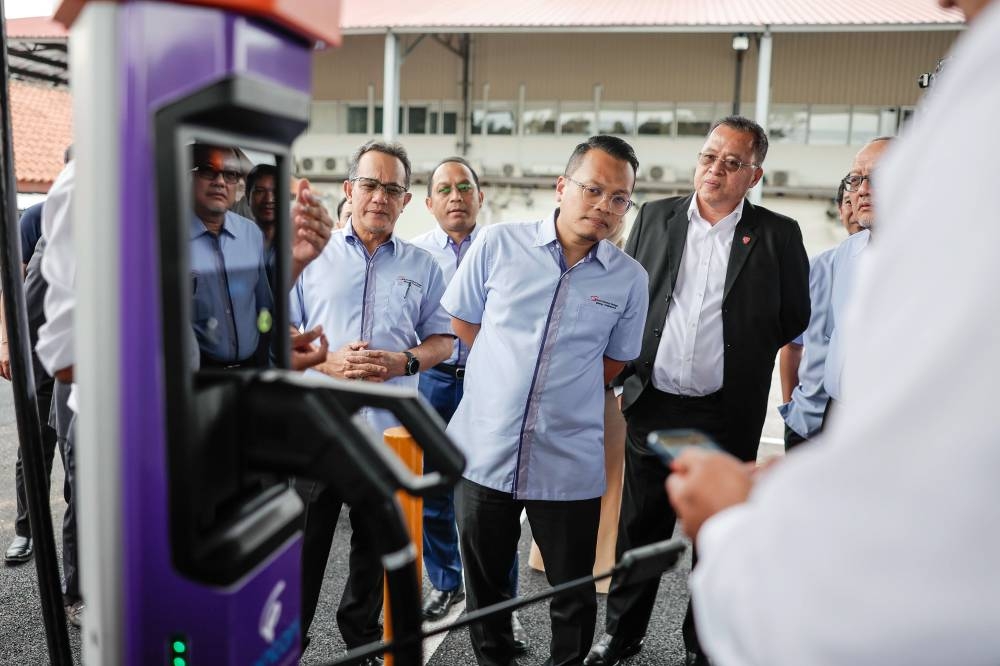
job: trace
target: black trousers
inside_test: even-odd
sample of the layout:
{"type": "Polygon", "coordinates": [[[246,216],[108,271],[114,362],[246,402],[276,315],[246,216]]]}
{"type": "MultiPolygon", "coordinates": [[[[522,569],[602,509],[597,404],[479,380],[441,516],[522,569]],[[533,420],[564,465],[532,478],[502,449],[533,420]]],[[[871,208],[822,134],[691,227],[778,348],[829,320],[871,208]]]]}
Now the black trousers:
{"type": "MultiPolygon", "coordinates": [[[[383,638],[379,619],[383,604],[383,568],[377,549],[376,528],[363,512],[351,508],[349,516],[352,529],[349,559],[349,572],[336,615],[337,624],[348,650],[383,638]]],[[[337,522],[344,501],[332,489],[316,482],[300,482],[297,489],[305,502],[302,560],[302,636],[307,635],[316,610],[337,522]]]]}
{"type": "MultiPolygon", "coordinates": [[[[703,431],[724,449],[728,444],[720,392],[704,398],[683,398],[658,391],[650,385],[626,413],[627,431],[625,476],[616,553],[616,560],[627,550],[670,538],[674,530],[676,515],[668,500],[664,486],[669,471],[645,444],[649,433],[659,429],[691,428],[703,431]]],[[[660,578],[629,586],[619,587],[612,584],[607,602],[606,632],[627,641],[637,640],[645,635],[657,594],[660,578]]],[[[683,626],[685,645],[689,651],[701,652],[689,602],[683,626]]]]}
{"type": "MultiPolygon", "coordinates": [[[[509,578],[511,562],[516,554],[521,531],[520,518],[522,508],[526,511],[532,534],[545,562],[545,573],[549,583],[555,585],[591,574],[595,556],[600,510],[600,498],[574,501],[517,500],[512,495],[461,479],[456,494],[457,515],[467,588],[467,608],[471,611],[512,598],[509,578]]],[[[591,585],[553,597],[550,607],[552,635],[549,664],[560,666],[581,663],[589,650],[595,629],[597,604],[595,587],[591,585]]],[[[507,666],[516,664],[510,615],[501,615],[471,626],[470,635],[477,662],[482,666],[507,666]]]]}
{"type": "MultiPolygon", "coordinates": [[[[63,441],[59,438],[55,429],[48,422],[53,396],[53,381],[50,377],[46,382],[44,377],[36,375],[39,384],[36,391],[37,406],[41,422],[41,439],[43,451],[43,457],[46,467],[46,479],[50,480],[55,451],[58,445],[65,466],[65,456],[62,446],[63,441]]],[[[30,537],[31,533],[27,507],[27,502],[21,451],[19,446],[15,466],[16,515],[14,526],[16,535],[30,537]]],[[[64,498],[68,505],[70,499],[69,479],[67,475],[64,484],[64,498]]],[[[49,494],[47,485],[45,494],[49,494]]]]}

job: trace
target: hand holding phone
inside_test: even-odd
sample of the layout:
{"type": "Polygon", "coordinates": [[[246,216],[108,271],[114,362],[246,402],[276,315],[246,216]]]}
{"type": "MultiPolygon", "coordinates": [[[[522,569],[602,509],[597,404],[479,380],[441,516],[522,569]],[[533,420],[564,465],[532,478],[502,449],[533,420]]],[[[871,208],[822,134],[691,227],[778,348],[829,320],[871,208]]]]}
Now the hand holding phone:
{"type": "Polygon", "coordinates": [[[703,432],[692,429],[672,429],[653,431],[647,436],[647,445],[668,469],[674,459],[678,457],[683,450],[688,447],[695,447],[710,451],[721,451],[720,447],[703,432]]]}

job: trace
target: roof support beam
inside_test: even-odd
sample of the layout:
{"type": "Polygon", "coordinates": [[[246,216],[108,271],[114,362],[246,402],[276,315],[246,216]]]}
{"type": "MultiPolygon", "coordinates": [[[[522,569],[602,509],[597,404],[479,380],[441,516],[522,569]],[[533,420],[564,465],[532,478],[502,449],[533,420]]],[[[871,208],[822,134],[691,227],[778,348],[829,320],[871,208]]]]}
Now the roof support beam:
{"type": "MultiPolygon", "coordinates": [[[[757,122],[767,134],[770,102],[770,88],[772,53],[772,36],[769,29],[758,37],[758,63],[755,118],[757,122]]],[[[763,178],[750,192],[750,202],[756,205],[760,204],[762,197],[763,178]]]]}
{"type": "Polygon", "coordinates": [[[8,70],[12,75],[16,75],[26,79],[48,82],[58,85],[67,86],[69,81],[66,78],[51,74],[42,73],[11,65],[8,70]]]}

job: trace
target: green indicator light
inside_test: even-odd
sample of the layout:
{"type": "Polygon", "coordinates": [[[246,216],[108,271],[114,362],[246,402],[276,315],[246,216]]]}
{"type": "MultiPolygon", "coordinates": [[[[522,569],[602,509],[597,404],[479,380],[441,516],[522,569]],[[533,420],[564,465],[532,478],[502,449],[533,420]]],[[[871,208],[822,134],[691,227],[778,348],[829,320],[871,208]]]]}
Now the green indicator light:
{"type": "Polygon", "coordinates": [[[186,651],[186,646],[184,642],[177,640],[179,641],[174,641],[172,645],[173,651],[177,653],[182,654],[186,651]]]}
{"type": "Polygon", "coordinates": [[[273,318],[270,312],[266,307],[259,312],[257,320],[257,327],[260,333],[265,334],[270,332],[273,325],[273,318]]]}
{"type": "Polygon", "coordinates": [[[182,657],[175,657],[173,660],[173,666],[186,666],[187,664],[186,660],[182,657]]]}

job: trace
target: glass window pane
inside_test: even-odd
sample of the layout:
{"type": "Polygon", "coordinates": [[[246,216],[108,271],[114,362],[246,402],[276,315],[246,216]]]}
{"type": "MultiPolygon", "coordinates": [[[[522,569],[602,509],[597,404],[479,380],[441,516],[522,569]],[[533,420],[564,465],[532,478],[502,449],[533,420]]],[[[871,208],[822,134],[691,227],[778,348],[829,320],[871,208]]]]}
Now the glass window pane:
{"type": "Polygon", "coordinates": [[[560,130],[562,134],[588,134],[592,133],[591,127],[593,119],[593,105],[582,105],[564,104],[560,110],[559,117],[560,130]]]}
{"type": "Polygon", "coordinates": [[[650,109],[648,110],[640,109],[637,114],[637,130],[639,135],[671,135],[673,131],[674,110],[670,109],[650,109]]]}
{"type": "Polygon", "coordinates": [[[407,111],[408,115],[408,134],[423,134],[427,133],[427,121],[428,111],[427,107],[414,107],[410,106],[407,111]]]}
{"type": "Polygon", "coordinates": [[[457,133],[457,112],[446,112],[448,111],[442,113],[442,125],[441,134],[449,134],[453,135],[457,133]]]}
{"type": "Polygon", "coordinates": [[[714,104],[678,104],[676,111],[677,117],[677,136],[695,136],[702,137],[706,136],[714,120],[714,104]]]}
{"type": "MultiPolygon", "coordinates": [[[[382,106],[376,106],[374,110],[375,119],[374,122],[374,134],[381,134],[383,131],[383,110],[382,106]]],[[[403,107],[400,107],[398,113],[397,132],[402,133],[403,129],[403,107]]]]}
{"type": "MultiPolygon", "coordinates": [[[[349,106],[347,120],[347,132],[354,134],[367,134],[367,107],[359,106],[349,106]]],[[[381,109],[378,109],[379,125],[380,119],[381,109]]]]}
{"type": "Polygon", "coordinates": [[[880,110],[880,116],[879,131],[880,135],[891,136],[895,136],[897,133],[899,122],[898,108],[885,108],[880,110]]]}
{"type": "Polygon", "coordinates": [[[599,111],[599,132],[604,134],[631,135],[634,133],[635,123],[635,114],[630,105],[626,106],[606,105],[599,111]]]}
{"type": "Polygon", "coordinates": [[[845,107],[827,107],[813,106],[809,118],[808,143],[812,145],[846,145],[848,141],[849,108],[845,107]]]}
{"type": "Polygon", "coordinates": [[[784,142],[797,143],[805,143],[806,137],[808,113],[805,106],[775,105],[769,113],[769,128],[768,133],[770,141],[778,143],[784,142]]]}
{"type": "Polygon", "coordinates": [[[439,116],[438,112],[430,112],[429,117],[429,129],[430,133],[434,134],[438,134],[438,128],[439,116]]]}
{"type": "Polygon", "coordinates": [[[854,108],[852,115],[852,121],[850,142],[853,144],[862,144],[878,136],[879,136],[879,113],[877,109],[864,109],[854,108]]]}
{"type": "Polygon", "coordinates": [[[523,131],[525,135],[546,134],[555,134],[556,120],[555,104],[550,105],[541,105],[529,107],[524,111],[522,121],[523,131]]]}

